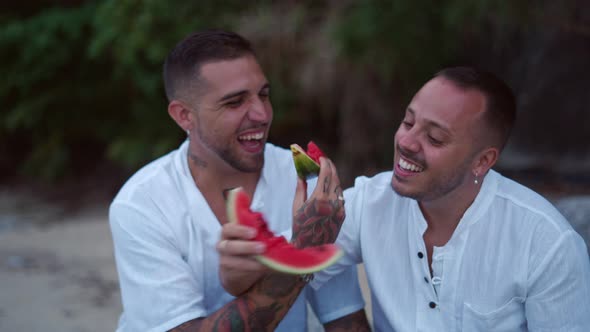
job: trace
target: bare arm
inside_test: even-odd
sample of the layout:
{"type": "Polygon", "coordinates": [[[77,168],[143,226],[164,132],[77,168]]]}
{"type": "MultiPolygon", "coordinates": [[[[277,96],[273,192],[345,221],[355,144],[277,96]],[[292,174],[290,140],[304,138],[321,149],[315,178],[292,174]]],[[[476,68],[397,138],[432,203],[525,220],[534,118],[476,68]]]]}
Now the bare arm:
{"type": "Polygon", "coordinates": [[[188,321],[170,330],[174,332],[189,331],[273,331],[285,315],[305,285],[297,276],[271,273],[261,279],[244,294],[230,302],[214,313],[207,317],[188,321]]]}

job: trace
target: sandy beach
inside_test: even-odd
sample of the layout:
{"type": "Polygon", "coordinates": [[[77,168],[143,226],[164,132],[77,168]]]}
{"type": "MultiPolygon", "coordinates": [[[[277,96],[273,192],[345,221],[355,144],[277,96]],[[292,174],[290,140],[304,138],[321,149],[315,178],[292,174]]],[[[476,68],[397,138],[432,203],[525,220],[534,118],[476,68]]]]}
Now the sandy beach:
{"type": "MultiPolygon", "coordinates": [[[[28,331],[91,332],[114,331],[121,310],[120,297],[113,255],[112,242],[107,217],[108,202],[85,206],[74,212],[64,212],[59,206],[33,199],[27,195],[23,195],[5,190],[0,193],[0,331],[28,331]]],[[[590,196],[562,197],[555,203],[590,244],[590,196]]],[[[366,296],[368,292],[365,279],[361,272],[361,283],[366,296]]],[[[311,331],[322,330],[316,322],[311,321],[311,331]]]]}

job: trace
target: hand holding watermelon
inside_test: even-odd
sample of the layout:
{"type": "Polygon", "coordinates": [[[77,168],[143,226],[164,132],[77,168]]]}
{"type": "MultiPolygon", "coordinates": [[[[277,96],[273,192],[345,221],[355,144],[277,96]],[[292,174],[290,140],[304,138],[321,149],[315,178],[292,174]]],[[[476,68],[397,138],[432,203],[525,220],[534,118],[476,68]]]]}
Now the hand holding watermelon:
{"type": "Polygon", "coordinates": [[[299,247],[306,247],[335,242],[345,216],[343,193],[335,166],[328,158],[323,156],[319,159],[320,165],[319,174],[316,187],[308,200],[305,179],[298,179],[297,189],[293,207],[294,214],[292,242],[299,247]]]}
{"type": "MultiPolygon", "coordinates": [[[[295,274],[308,274],[321,270],[337,261],[341,257],[342,253],[340,249],[333,244],[323,244],[311,247],[301,248],[297,248],[290,243],[282,236],[275,236],[268,226],[266,221],[261,213],[250,210],[250,199],[246,192],[241,188],[229,190],[227,202],[227,214],[229,222],[238,224],[250,227],[256,230],[256,235],[250,239],[265,244],[265,250],[258,253],[254,258],[271,269],[286,273],[295,274]]],[[[221,254],[226,253],[232,253],[228,248],[228,240],[222,240],[218,246],[218,250],[221,254]]]]}

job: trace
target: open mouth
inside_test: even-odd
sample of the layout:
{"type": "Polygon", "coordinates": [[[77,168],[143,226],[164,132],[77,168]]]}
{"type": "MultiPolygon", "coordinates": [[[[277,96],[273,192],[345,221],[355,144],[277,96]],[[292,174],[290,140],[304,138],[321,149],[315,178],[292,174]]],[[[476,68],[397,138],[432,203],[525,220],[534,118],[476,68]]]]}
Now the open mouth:
{"type": "Polygon", "coordinates": [[[264,131],[254,132],[243,134],[237,137],[240,144],[246,151],[255,153],[260,152],[264,145],[264,131]]]}

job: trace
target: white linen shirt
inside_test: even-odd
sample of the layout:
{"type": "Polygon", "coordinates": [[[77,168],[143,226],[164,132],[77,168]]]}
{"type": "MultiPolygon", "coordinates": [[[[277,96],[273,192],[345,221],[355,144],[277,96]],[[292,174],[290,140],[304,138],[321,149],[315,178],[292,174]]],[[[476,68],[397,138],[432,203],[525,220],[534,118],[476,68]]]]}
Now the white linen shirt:
{"type": "MultiPolygon", "coordinates": [[[[124,310],[119,321],[118,331],[166,331],[189,320],[210,315],[235,298],[221,287],[218,275],[218,254],[215,248],[221,233],[221,226],[194,182],[188,167],[187,154],[188,144],[186,140],[178,149],[147,165],[131,177],[116,196],[110,208],[110,222],[124,310]]],[[[265,148],[265,164],[251,204],[252,209],[263,212],[273,231],[290,237],[292,222],[292,205],[297,178],[290,151],[268,144],[265,148]]],[[[356,267],[352,267],[318,293],[307,286],[278,327],[277,331],[306,331],[307,299],[315,310],[321,322],[329,321],[362,309],[364,305],[356,274],[356,267]]]]}
{"type": "Polygon", "coordinates": [[[427,224],[416,201],[396,194],[391,187],[392,172],[381,173],[372,178],[361,177],[356,180],[354,187],[345,191],[346,207],[346,219],[336,242],[345,249],[345,256],[336,265],[316,274],[312,287],[317,287],[344,266],[364,262],[371,293],[375,331],[573,331],[590,332],[590,263],[585,243],[557,210],[541,196],[492,170],[486,177],[477,198],[464,214],[451,238],[444,247],[434,247],[431,278],[423,237],[427,224]]]}

